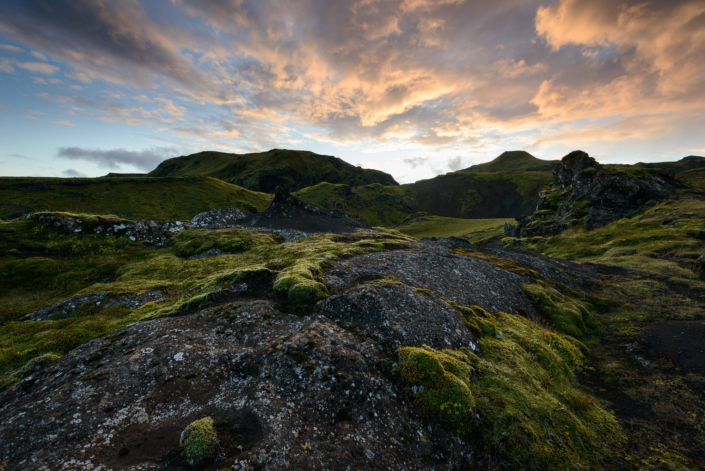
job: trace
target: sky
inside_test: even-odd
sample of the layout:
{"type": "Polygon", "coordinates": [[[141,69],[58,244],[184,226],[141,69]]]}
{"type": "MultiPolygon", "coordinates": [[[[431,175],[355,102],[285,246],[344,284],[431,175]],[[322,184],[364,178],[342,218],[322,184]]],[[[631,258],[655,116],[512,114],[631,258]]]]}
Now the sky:
{"type": "Polygon", "coordinates": [[[0,176],[96,177],[112,172],[150,172],[164,159],[206,150],[243,153],[280,148],[308,150],[341,158],[352,164],[382,170],[407,183],[488,161],[505,151],[523,149],[542,159],[557,159],[579,148],[606,164],[673,160],[705,153],[705,0],[658,0],[650,1],[590,0],[526,1],[516,0],[66,0],[3,0],[0,4],[0,176]]]}

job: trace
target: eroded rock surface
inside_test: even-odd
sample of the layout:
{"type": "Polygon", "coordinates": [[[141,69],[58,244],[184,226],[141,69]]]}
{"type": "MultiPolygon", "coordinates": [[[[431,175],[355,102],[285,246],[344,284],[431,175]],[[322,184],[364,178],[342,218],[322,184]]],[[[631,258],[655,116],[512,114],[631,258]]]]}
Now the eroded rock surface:
{"type": "Polygon", "coordinates": [[[521,290],[521,285],[531,281],[519,275],[503,270],[484,260],[454,254],[449,251],[457,245],[447,240],[424,240],[418,243],[409,244],[409,250],[402,250],[361,255],[339,263],[325,274],[327,284],[339,291],[369,281],[389,277],[394,277],[407,286],[429,290],[443,298],[464,306],[477,305],[492,313],[503,312],[518,314],[518,308],[526,309],[530,313],[536,313],[532,303],[521,290]]]}
{"type": "Polygon", "coordinates": [[[24,379],[0,396],[0,461],[5,469],[188,469],[178,447],[180,432],[190,423],[207,415],[214,419],[222,448],[218,462],[208,461],[202,469],[408,469],[454,469],[471,458],[472,448],[436,424],[420,419],[407,405],[400,390],[384,372],[384,352],[380,345],[322,316],[303,318],[279,312],[267,302],[254,302],[237,307],[231,304],[214,313],[206,311],[178,318],[167,318],[135,324],[83,345],[60,360],[24,379]]]}

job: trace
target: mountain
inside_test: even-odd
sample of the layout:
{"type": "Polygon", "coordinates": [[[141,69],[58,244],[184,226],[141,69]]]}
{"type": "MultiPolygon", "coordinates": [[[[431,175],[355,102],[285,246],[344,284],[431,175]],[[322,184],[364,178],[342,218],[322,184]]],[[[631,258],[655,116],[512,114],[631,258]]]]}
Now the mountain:
{"type": "Polygon", "coordinates": [[[490,162],[474,165],[462,171],[463,172],[505,172],[528,171],[549,171],[559,163],[559,160],[549,161],[541,160],[524,151],[506,151],[490,162]]]}
{"type": "Polygon", "coordinates": [[[686,171],[701,168],[705,168],[705,157],[697,156],[688,156],[677,161],[663,162],[656,162],[646,163],[640,162],[633,165],[622,165],[610,164],[604,166],[606,167],[621,167],[654,168],[671,169],[677,174],[686,171]]]}
{"type": "Polygon", "coordinates": [[[67,211],[77,213],[88,213],[111,214],[130,219],[186,220],[212,208],[230,208],[235,207],[248,212],[262,211],[267,208],[272,198],[270,194],[258,193],[213,178],[201,177],[158,178],[141,177],[135,178],[122,177],[116,178],[24,178],[2,177],[0,181],[0,218],[16,217],[26,212],[51,211],[67,211]]]}
{"type": "Polygon", "coordinates": [[[385,185],[399,185],[392,176],[381,171],[356,167],[336,157],[320,155],[307,151],[274,149],[267,152],[244,154],[233,154],[209,151],[170,159],[163,162],[153,171],[147,174],[152,177],[205,176],[216,178],[252,190],[267,193],[274,193],[277,186],[281,186],[291,192],[323,182],[340,183],[356,186],[378,183],[385,185]]]}

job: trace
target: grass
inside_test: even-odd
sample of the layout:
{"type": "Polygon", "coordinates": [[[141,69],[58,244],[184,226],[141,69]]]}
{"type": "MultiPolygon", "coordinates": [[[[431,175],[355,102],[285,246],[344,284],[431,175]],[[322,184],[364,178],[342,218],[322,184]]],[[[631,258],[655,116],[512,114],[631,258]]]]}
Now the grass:
{"type": "Polygon", "coordinates": [[[369,224],[373,226],[392,227],[404,220],[412,211],[415,201],[415,195],[409,188],[399,186],[383,185],[376,183],[352,188],[348,185],[323,182],[303,189],[297,192],[298,197],[324,208],[342,210],[360,217],[369,224]]]}
{"type": "MultiPolygon", "coordinates": [[[[616,221],[605,227],[591,231],[581,229],[571,229],[557,236],[549,238],[535,237],[522,241],[521,248],[542,253],[549,256],[578,261],[600,263],[639,270],[699,289],[705,289],[705,284],[699,281],[697,275],[688,268],[705,250],[705,203],[701,200],[670,200],[644,211],[640,216],[616,221]],[[670,216],[675,216],[679,218],[675,223],[664,225],[663,220],[670,216]]],[[[503,240],[506,245],[516,244],[515,240],[507,238],[503,240]]]]}
{"type": "Polygon", "coordinates": [[[356,167],[336,157],[320,155],[307,151],[274,149],[267,152],[244,154],[234,154],[210,151],[169,159],[161,163],[149,176],[156,177],[197,176],[215,178],[247,188],[272,194],[277,186],[284,186],[291,192],[322,182],[343,183],[354,186],[376,183],[387,185],[397,185],[392,176],[381,171],[356,167]]]}
{"type": "Polygon", "coordinates": [[[362,232],[344,236],[329,234],[312,237],[290,244],[279,244],[277,236],[267,233],[234,229],[186,231],[171,237],[167,246],[159,248],[125,239],[83,234],[62,235],[46,229],[35,220],[23,219],[0,223],[0,307],[3,316],[0,320],[0,382],[6,386],[17,380],[12,374],[33,359],[46,354],[63,355],[86,341],[136,321],[174,314],[207,301],[209,294],[233,283],[268,274],[277,279],[275,293],[284,305],[299,313],[306,313],[312,303],[328,293],[317,290],[312,296],[309,287],[319,288],[322,269],[335,259],[396,247],[413,239],[396,231],[380,228],[378,233],[362,232]],[[59,321],[15,321],[22,315],[75,295],[104,292],[110,297],[152,290],[162,291],[170,297],[156,304],[149,303],[133,312],[123,308],[108,309],[95,314],[90,310],[79,310],[70,318],[59,321]],[[214,247],[236,253],[212,258],[187,260],[183,257],[199,253],[214,247]]]}
{"type": "Polygon", "coordinates": [[[683,172],[678,175],[677,180],[679,182],[685,187],[678,191],[680,192],[685,193],[693,193],[703,195],[705,194],[705,167],[700,169],[696,169],[683,172]]]}
{"type": "Polygon", "coordinates": [[[196,177],[178,178],[70,178],[25,178],[1,177],[0,184],[0,215],[5,217],[17,209],[31,212],[48,211],[59,211],[75,213],[112,214],[128,219],[137,220],[151,219],[162,220],[187,220],[212,208],[237,208],[247,211],[264,211],[272,201],[272,195],[254,192],[213,178],[196,177]]]}
{"type": "Polygon", "coordinates": [[[514,219],[469,219],[451,218],[421,214],[416,214],[396,228],[403,233],[415,238],[432,237],[459,237],[464,238],[474,243],[484,241],[497,240],[504,236],[503,228],[505,223],[513,223],[514,219]]]}
{"type": "Polygon", "coordinates": [[[399,347],[399,373],[405,383],[408,400],[425,414],[443,421],[458,433],[468,435],[480,452],[481,466],[490,469],[566,469],[599,468],[608,463],[618,452],[625,435],[614,417],[594,397],[582,390],[575,376],[585,366],[585,356],[568,339],[526,319],[515,315],[499,313],[495,326],[503,335],[483,335],[479,341],[484,355],[478,357],[467,349],[438,351],[426,346],[421,348],[399,347]]]}

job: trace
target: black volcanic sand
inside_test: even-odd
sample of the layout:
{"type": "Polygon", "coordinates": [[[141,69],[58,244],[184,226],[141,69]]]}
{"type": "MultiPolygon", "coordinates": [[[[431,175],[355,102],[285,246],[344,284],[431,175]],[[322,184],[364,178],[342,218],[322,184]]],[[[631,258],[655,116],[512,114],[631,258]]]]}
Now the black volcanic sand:
{"type": "Polygon", "coordinates": [[[696,321],[663,321],[650,324],[638,336],[640,343],[650,348],[655,355],[665,357],[679,367],[705,375],[705,321],[698,320],[696,321]]]}
{"type": "Polygon", "coordinates": [[[278,187],[273,201],[269,208],[263,212],[250,215],[240,221],[241,227],[248,228],[283,230],[294,230],[309,233],[334,233],[338,234],[354,232],[360,229],[370,229],[369,225],[359,218],[350,214],[339,211],[329,210],[318,207],[292,195],[282,188],[278,187]]]}

